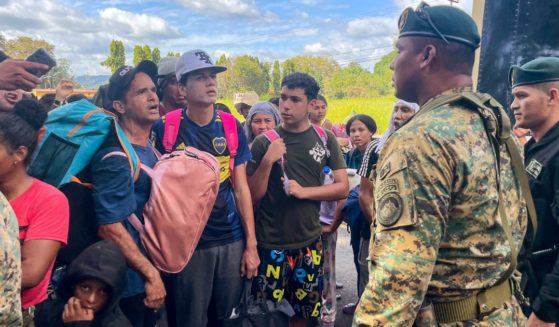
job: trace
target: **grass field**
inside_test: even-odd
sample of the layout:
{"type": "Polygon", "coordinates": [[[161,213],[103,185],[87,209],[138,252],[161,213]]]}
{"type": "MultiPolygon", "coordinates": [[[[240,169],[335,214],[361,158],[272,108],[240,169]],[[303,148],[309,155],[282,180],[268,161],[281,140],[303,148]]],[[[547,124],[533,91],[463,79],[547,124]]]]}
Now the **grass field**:
{"type": "MultiPolygon", "coordinates": [[[[391,112],[395,99],[393,96],[386,96],[369,99],[363,98],[331,99],[333,100],[328,100],[328,107],[327,118],[336,123],[342,122],[352,114],[366,114],[372,117],[377,124],[378,128],[377,134],[382,134],[387,128],[391,112]]],[[[232,100],[226,99],[222,99],[217,101],[226,104],[237,118],[241,118],[237,113],[234,108],[232,100]]]]}
{"type": "Polygon", "coordinates": [[[335,99],[328,101],[328,108],[327,117],[333,122],[343,122],[350,114],[365,114],[371,116],[377,124],[378,129],[377,134],[382,134],[387,128],[393,106],[395,99],[393,96],[388,96],[369,99],[361,98],[335,99]]]}

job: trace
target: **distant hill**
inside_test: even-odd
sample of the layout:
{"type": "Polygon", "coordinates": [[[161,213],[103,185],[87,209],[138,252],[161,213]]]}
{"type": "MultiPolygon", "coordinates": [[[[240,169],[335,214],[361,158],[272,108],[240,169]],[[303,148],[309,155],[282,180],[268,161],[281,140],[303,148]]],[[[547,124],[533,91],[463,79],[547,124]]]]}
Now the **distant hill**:
{"type": "Polygon", "coordinates": [[[88,88],[95,89],[99,87],[100,85],[108,83],[108,81],[110,77],[110,75],[83,75],[75,77],[76,82],[77,82],[84,88],[88,88]]]}

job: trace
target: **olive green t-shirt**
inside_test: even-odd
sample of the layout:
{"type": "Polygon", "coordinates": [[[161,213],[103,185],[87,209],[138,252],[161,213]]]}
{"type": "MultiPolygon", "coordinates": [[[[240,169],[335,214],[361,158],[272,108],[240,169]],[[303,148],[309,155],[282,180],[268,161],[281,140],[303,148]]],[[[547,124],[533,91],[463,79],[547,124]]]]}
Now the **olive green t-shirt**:
{"type": "MultiPolygon", "coordinates": [[[[267,249],[297,249],[309,245],[321,235],[321,227],[319,219],[320,201],[312,200],[301,200],[285,194],[281,179],[283,175],[280,163],[276,161],[273,165],[270,175],[266,192],[255,211],[256,236],[259,247],[267,249]]],[[[331,132],[326,130],[328,138],[327,147],[330,153],[329,157],[321,139],[312,127],[303,132],[295,133],[287,132],[279,126],[276,130],[285,143],[288,152],[284,155],[284,169],[289,179],[296,180],[302,187],[313,187],[323,185],[324,177],[322,170],[325,165],[330,166],[332,170],[345,169],[346,165],[335,136],[331,132]]],[[[254,158],[248,162],[247,172],[249,176],[255,172],[266,152],[270,143],[264,135],[260,135],[255,139],[251,149],[254,158]]]]}

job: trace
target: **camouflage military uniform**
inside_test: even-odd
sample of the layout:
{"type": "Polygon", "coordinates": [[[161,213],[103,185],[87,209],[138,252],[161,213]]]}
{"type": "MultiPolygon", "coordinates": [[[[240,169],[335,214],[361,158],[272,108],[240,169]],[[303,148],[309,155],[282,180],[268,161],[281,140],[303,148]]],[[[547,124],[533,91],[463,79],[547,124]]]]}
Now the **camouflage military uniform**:
{"type": "Polygon", "coordinates": [[[0,192],[0,263],[2,267],[0,271],[0,326],[21,326],[22,322],[21,309],[21,266],[20,245],[18,239],[18,225],[16,217],[6,198],[0,192]]]}
{"type": "MultiPolygon", "coordinates": [[[[498,190],[494,155],[480,116],[473,110],[454,105],[444,105],[426,112],[419,111],[413,118],[390,137],[381,152],[376,171],[374,199],[376,214],[370,246],[369,280],[354,317],[354,326],[412,326],[425,296],[436,302],[457,301],[495,284],[508,268],[511,261],[511,249],[504,232],[498,210],[498,190]]],[[[516,248],[520,247],[527,225],[527,215],[523,198],[513,173],[510,158],[503,146],[501,153],[501,183],[506,192],[504,202],[516,248]]],[[[471,321],[447,325],[513,326],[523,322],[524,318],[515,299],[511,298],[509,302],[480,321],[471,321]]],[[[442,94],[463,91],[456,88],[442,94]]]]}

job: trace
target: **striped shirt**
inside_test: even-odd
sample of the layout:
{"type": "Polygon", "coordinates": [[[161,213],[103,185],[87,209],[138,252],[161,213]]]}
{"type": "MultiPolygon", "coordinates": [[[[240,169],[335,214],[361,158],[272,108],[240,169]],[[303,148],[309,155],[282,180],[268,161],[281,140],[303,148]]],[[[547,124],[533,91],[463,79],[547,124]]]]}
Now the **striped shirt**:
{"type": "Polygon", "coordinates": [[[369,177],[373,167],[377,161],[379,156],[376,150],[380,140],[380,138],[373,138],[371,142],[368,144],[363,156],[361,167],[358,169],[357,174],[363,178],[367,178],[369,177]]]}

